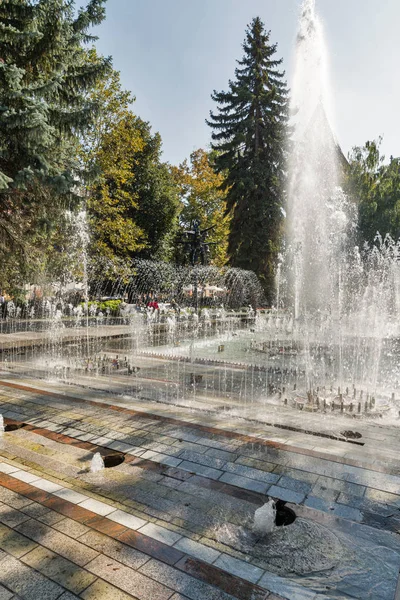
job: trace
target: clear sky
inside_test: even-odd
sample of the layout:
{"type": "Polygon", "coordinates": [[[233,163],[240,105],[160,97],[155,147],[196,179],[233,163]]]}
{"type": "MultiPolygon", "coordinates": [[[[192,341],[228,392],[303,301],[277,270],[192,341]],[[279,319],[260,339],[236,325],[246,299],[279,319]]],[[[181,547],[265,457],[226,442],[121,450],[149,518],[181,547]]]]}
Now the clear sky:
{"type": "MultiPolygon", "coordinates": [[[[164,160],[176,164],[187,158],[194,149],[210,144],[210,131],[205,121],[214,104],[210,97],[211,91],[226,89],[229,79],[233,77],[236,59],[241,58],[246,25],[256,16],[260,16],[271,33],[271,40],[278,43],[278,55],[284,59],[283,65],[290,83],[295,36],[300,0],[108,0],[106,21],[94,31],[99,37],[97,48],[103,55],[112,55],[115,68],[120,71],[123,87],[130,90],[136,97],[134,112],[152,125],[154,131],[159,131],[163,140],[164,160]]],[[[353,145],[362,145],[365,141],[384,136],[383,149],[386,156],[400,156],[400,37],[399,32],[400,0],[317,0],[317,10],[324,23],[331,62],[331,80],[334,97],[336,136],[346,155],[353,145]]],[[[77,6],[85,4],[84,0],[77,0],[77,6]]]]}

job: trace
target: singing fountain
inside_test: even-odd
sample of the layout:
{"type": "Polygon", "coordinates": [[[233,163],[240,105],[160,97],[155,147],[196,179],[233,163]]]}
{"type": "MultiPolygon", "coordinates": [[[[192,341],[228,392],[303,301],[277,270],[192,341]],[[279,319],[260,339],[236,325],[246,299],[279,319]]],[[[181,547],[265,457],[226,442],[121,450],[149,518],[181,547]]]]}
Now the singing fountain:
{"type": "MultiPolygon", "coordinates": [[[[149,573],[156,581],[166,557],[169,573],[178,573],[170,559],[175,556],[189,569],[190,582],[176,591],[192,598],[212,597],[189,587],[212,572],[212,595],[220,584],[230,597],[251,599],[275,595],[288,600],[346,599],[393,600],[400,566],[400,463],[397,456],[400,380],[400,246],[388,237],[378,237],[372,247],[356,245],[357,209],[340,187],[347,163],[335,139],[323,29],[315,9],[315,0],[302,0],[292,95],[293,141],[290,153],[286,233],[277,270],[277,306],[264,309],[260,284],[253,272],[196,264],[189,267],[137,259],[116,276],[109,264],[87,260],[89,233],[84,210],[76,218],[77,237],[70,244],[81,274],[79,283],[66,273],[58,288],[22,307],[10,302],[0,323],[0,354],[1,384],[0,447],[7,452],[0,476],[8,485],[21,463],[36,466],[35,473],[15,475],[19,491],[43,483],[49,466],[53,482],[45,482],[45,490],[58,488],[56,506],[63,497],[88,508],[101,511],[113,525],[95,517],[84,522],[111,536],[119,523],[128,528],[120,539],[138,540],[144,553],[156,548],[157,568],[149,573]],[[62,489],[56,468],[65,476],[69,489],[62,489]],[[103,500],[86,498],[87,490],[103,500]],[[160,547],[140,539],[155,539],[160,547]]],[[[183,572],[175,578],[181,586],[183,572]]]]}

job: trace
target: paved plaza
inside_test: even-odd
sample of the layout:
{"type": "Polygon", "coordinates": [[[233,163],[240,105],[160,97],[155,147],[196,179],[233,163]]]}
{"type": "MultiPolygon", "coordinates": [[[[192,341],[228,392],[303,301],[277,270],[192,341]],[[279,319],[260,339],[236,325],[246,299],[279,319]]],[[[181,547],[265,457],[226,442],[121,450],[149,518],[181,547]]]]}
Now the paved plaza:
{"type": "Polygon", "coordinates": [[[397,452],[398,428],[357,421],[357,429],[363,436],[358,444],[318,436],[314,414],[314,431],[308,433],[259,424],[233,417],[130,399],[62,384],[51,384],[3,373],[0,383],[0,410],[7,425],[24,426],[4,433],[0,442],[0,599],[49,600],[122,600],[130,598],[141,600],[262,600],[266,599],[313,600],[320,598],[394,600],[400,567],[400,463],[397,452]],[[298,516],[294,524],[275,532],[272,545],[257,553],[257,546],[247,549],[240,537],[245,529],[250,530],[255,510],[265,503],[267,495],[286,501],[298,516]],[[98,450],[104,456],[121,452],[125,461],[117,466],[90,474],[90,459],[98,450]]]}

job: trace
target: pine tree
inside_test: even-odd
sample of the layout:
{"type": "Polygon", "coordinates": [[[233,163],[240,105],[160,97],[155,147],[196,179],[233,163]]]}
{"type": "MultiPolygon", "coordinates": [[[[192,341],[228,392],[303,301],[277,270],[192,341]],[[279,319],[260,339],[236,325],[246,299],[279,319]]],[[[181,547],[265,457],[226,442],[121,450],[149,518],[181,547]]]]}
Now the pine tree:
{"type": "Polygon", "coordinates": [[[33,230],[42,226],[51,228],[57,219],[55,210],[75,199],[84,175],[80,170],[76,151],[79,137],[92,121],[97,106],[90,102],[88,93],[99,77],[111,67],[108,59],[89,60],[85,44],[94,39],[87,34],[90,26],[100,23],[104,17],[104,0],[89,0],[87,7],[75,14],[73,0],[3,0],[0,4],[0,249],[4,258],[11,248],[23,249],[33,230]]]}
{"type": "Polygon", "coordinates": [[[259,18],[255,18],[247,29],[243,46],[244,54],[235,71],[235,80],[229,82],[229,92],[214,92],[212,98],[218,105],[218,111],[210,114],[209,124],[213,129],[213,149],[217,151],[216,164],[217,171],[227,173],[222,187],[227,191],[227,212],[232,214],[228,248],[228,254],[232,266],[253,270],[260,277],[270,303],[273,298],[275,261],[279,249],[285,174],[285,153],[288,131],[288,92],[283,72],[278,69],[283,61],[274,58],[278,45],[270,43],[270,33],[265,31],[264,26],[259,18]]]}

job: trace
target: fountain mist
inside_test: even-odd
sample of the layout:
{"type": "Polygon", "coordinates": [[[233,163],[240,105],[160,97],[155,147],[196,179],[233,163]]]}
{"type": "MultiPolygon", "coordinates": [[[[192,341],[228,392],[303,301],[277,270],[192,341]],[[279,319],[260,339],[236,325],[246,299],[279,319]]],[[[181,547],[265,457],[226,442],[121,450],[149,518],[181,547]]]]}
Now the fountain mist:
{"type": "Polygon", "coordinates": [[[292,90],[292,111],[294,115],[295,133],[294,144],[289,166],[290,178],[288,201],[289,286],[295,317],[328,312],[337,302],[340,284],[340,275],[338,267],[341,263],[349,227],[349,218],[345,210],[346,200],[339,186],[341,171],[341,152],[332,134],[327,114],[331,102],[328,81],[328,63],[322,25],[315,12],[315,0],[305,0],[302,6],[296,52],[295,72],[292,90]]]}

